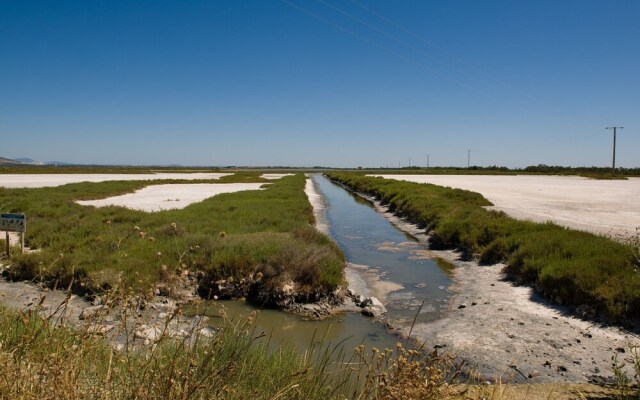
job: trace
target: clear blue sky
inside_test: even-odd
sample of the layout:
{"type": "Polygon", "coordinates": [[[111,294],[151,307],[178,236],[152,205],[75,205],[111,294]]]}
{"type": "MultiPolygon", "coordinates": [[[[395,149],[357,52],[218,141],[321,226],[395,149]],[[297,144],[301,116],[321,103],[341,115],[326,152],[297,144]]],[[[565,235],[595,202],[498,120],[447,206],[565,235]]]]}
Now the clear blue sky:
{"type": "Polygon", "coordinates": [[[426,163],[427,152],[432,165],[466,165],[467,149],[471,149],[471,164],[519,167],[541,163],[580,166],[610,166],[612,134],[603,129],[610,124],[626,126],[618,135],[618,166],[640,167],[640,0],[435,1],[357,0],[63,1],[0,0],[0,156],[101,164],[266,165],[391,166],[426,163]]]}

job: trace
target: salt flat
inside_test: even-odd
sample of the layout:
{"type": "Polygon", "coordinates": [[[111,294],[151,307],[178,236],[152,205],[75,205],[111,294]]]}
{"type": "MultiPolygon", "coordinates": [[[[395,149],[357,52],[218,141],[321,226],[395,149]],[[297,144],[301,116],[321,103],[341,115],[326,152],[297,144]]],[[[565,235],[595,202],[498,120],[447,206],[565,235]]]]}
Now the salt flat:
{"type": "Polygon", "coordinates": [[[286,176],[290,176],[295,174],[290,173],[278,174],[273,173],[275,174],[262,174],[260,177],[265,179],[276,180],[280,179],[286,176]]]}
{"type": "Polygon", "coordinates": [[[627,237],[634,234],[640,225],[640,178],[630,178],[626,180],[597,180],[574,176],[490,175],[375,175],[386,178],[458,188],[480,193],[495,205],[491,208],[503,211],[515,218],[532,220],[538,222],[552,221],[560,225],[599,234],[627,237]]]}
{"type": "Polygon", "coordinates": [[[265,183],[233,183],[195,184],[174,184],[154,185],[143,188],[132,193],[97,200],[77,201],[80,205],[100,207],[109,206],[120,206],[137,210],[151,212],[174,209],[181,209],[193,203],[199,202],[219,194],[250,190],[259,190],[265,183]]]}
{"type": "Polygon", "coordinates": [[[233,175],[229,173],[155,173],[151,174],[0,174],[0,187],[11,188],[31,188],[59,186],[72,183],[85,182],[97,182],[123,180],[150,180],[173,179],[196,180],[205,180],[218,179],[224,176],[233,175]]]}

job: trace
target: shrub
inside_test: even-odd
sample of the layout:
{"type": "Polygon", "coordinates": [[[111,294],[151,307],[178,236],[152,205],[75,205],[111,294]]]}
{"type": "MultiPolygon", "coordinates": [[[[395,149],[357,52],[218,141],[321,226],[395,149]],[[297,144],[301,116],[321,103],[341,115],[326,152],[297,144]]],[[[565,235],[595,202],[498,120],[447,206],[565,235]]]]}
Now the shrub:
{"type": "Polygon", "coordinates": [[[432,246],[436,248],[458,248],[465,259],[475,258],[482,263],[493,263],[506,260],[506,271],[515,279],[530,284],[545,297],[566,304],[574,305],[589,304],[615,320],[640,316],[640,256],[634,255],[633,246],[626,245],[601,236],[564,228],[551,223],[540,224],[512,219],[503,213],[488,211],[482,207],[491,204],[477,193],[425,184],[397,181],[351,173],[328,173],[330,178],[358,192],[377,197],[397,211],[428,230],[432,246]]]}

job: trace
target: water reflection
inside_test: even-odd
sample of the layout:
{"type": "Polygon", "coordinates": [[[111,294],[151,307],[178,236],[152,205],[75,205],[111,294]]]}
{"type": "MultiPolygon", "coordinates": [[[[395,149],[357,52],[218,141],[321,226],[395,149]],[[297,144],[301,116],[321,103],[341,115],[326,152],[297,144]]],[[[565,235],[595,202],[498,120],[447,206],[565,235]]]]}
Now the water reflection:
{"type": "Polygon", "coordinates": [[[375,210],[369,201],[346,190],[323,177],[315,177],[318,188],[328,200],[330,206],[327,212],[331,234],[346,255],[349,262],[358,265],[358,272],[372,292],[377,292],[384,297],[380,299],[388,309],[387,319],[394,324],[410,325],[420,304],[424,299],[425,304],[418,317],[418,322],[427,322],[439,318],[446,309],[450,294],[446,289],[450,284],[450,273],[452,265],[442,260],[435,259],[429,249],[407,233],[399,229],[388,221],[384,216],[375,210]],[[394,290],[377,290],[378,288],[394,290]]]}
{"type": "Polygon", "coordinates": [[[258,309],[242,300],[237,301],[213,301],[203,302],[199,305],[187,310],[187,314],[196,314],[208,316],[207,324],[213,327],[220,327],[225,321],[240,325],[245,324],[250,316],[252,320],[251,329],[255,329],[254,333],[272,346],[293,345],[303,351],[312,345],[329,346],[344,346],[345,351],[349,351],[359,344],[363,344],[369,348],[374,346],[380,348],[393,347],[400,338],[383,325],[359,314],[349,313],[337,315],[331,318],[320,321],[304,319],[294,314],[272,309],[258,309]]]}

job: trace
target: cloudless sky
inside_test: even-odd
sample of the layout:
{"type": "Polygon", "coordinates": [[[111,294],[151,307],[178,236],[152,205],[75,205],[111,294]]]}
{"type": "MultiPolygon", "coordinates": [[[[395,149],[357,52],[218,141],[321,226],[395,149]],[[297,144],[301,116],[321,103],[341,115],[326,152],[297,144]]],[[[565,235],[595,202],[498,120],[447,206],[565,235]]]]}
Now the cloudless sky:
{"type": "Polygon", "coordinates": [[[517,167],[540,164],[584,166],[611,164],[612,133],[605,126],[624,125],[618,133],[617,164],[625,167],[640,167],[640,1],[634,0],[495,0],[325,0],[55,1],[0,0],[0,157],[104,164],[263,165],[315,166],[387,166],[425,165],[429,153],[431,165],[466,166],[468,148],[472,164],[517,167]]]}

